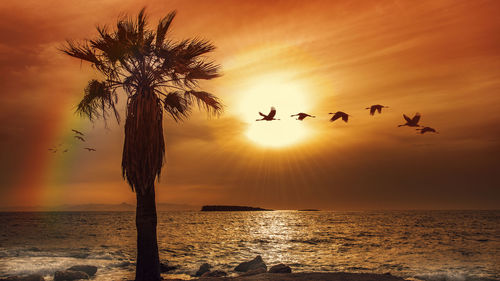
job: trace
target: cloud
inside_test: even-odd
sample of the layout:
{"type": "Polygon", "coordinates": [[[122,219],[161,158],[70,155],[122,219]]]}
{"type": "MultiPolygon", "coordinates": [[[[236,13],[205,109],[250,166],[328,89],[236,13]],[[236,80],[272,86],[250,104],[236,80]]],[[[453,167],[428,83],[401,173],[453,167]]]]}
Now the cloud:
{"type": "MultiPolygon", "coordinates": [[[[487,208],[498,206],[498,170],[496,163],[500,138],[498,109],[500,105],[500,57],[498,53],[500,42],[494,35],[500,24],[495,18],[497,1],[397,2],[393,1],[332,3],[328,1],[296,2],[247,2],[236,5],[230,1],[154,1],[148,4],[152,22],[175,8],[179,12],[170,35],[177,39],[193,36],[208,38],[218,47],[212,58],[223,66],[224,77],[202,84],[202,88],[219,95],[226,105],[225,115],[219,119],[207,120],[205,115],[195,110],[191,119],[179,125],[167,119],[164,123],[167,150],[166,163],[160,183],[158,196],[161,200],[202,204],[215,203],[254,204],[272,208],[322,208],[343,209],[382,208],[487,208]],[[291,79],[308,84],[306,95],[315,101],[313,110],[320,118],[308,123],[319,134],[298,146],[280,150],[269,150],[254,145],[243,137],[247,125],[241,119],[237,107],[242,91],[250,86],[255,77],[285,71],[293,74],[291,79]],[[396,128],[402,121],[402,113],[411,114],[422,112],[422,123],[438,129],[439,135],[419,135],[411,128],[396,128]],[[353,115],[348,124],[328,123],[326,113],[341,109],[353,115]],[[382,115],[370,116],[364,108],[376,102],[391,106],[382,115]]],[[[3,1],[0,5],[0,31],[4,39],[0,45],[0,83],[2,87],[0,109],[0,182],[1,204],[8,203],[15,188],[31,190],[28,184],[50,184],[61,187],[68,186],[75,195],[65,197],[70,201],[116,199],[118,203],[130,199],[128,194],[114,198],[109,190],[118,192],[127,185],[121,179],[120,164],[124,130],[113,122],[108,130],[100,123],[92,124],[73,115],[74,106],[78,101],[87,80],[97,75],[91,68],[61,54],[57,49],[67,38],[80,39],[94,37],[96,24],[113,24],[120,12],[136,12],[144,4],[136,1],[96,1],[51,3],[36,1],[3,1]],[[84,130],[98,153],[83,153],[78,146],[72,156],[48,158],[47,148],[61,141],[73,127],[84,130]]]]}

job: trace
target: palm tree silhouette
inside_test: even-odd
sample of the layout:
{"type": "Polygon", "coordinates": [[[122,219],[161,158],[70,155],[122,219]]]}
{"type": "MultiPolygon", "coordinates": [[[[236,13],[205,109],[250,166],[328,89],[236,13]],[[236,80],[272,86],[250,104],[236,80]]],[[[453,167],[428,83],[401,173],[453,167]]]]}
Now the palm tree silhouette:
{"type": "Polygon", "coordinates": [[[111,113],[120,123],[120,116],[116,108],[118,97],[118,89],[123,89],[127,97],[125,128],[125,136],[122,159],[122,174],[136,195],[137,202],[136,215],[137,241],[136,281],[154,281],[161,280],[157,239],[157,217],[155,199],[155,179],[159,179],[164,160],[165,146],[163,134],[162,121],[164,111],[177,122],[189,117],[192,107],[196,105],[211,115],[218,115],[222,112],[223,106],[217,97],[207,92],[196,90],[200,79],[209,80],[219,76],[219,66],[203,58],[216,48],[211,42],[199,39],[188,39],[178,42],[165,38],[176,14],[175,10],[161,19],[155,29],[148,29],[147,16],[143,7],[136,18],[125,16],[118,19],[116,27],[111,31],[105,26],[97,27],[98,34],[97,38],[80,42],[68,41],[61,50],[68,55],[89,63],[104,76],[104,80],[91,80],[85,89],[83,98],[77,107],[77,112],[93,121],[96,118],[107,119],[111,113]]]}

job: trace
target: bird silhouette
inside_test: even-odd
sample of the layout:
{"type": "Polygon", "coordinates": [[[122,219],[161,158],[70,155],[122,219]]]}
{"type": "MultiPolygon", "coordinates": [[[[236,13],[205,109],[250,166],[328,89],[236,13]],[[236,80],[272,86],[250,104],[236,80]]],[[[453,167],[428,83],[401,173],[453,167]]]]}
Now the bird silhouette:
{"type": "Polygon", "coordinates": [[[330,113],[328,114],[333,114],[332,119],[331,117],[330,122],[333,122],[341,117],[344,122],[348,122],[348,119],[350,115],[344,112],[338,111],[335,113],[330,113]]]}
{"type": "Polygon", "coordinates": [[[421,128],[415,130],[420,131],[420,134],[425,134],[427,132],[432,132],[438,134],[438,133],[434,128],[428,127],[425,127],[421,128]]]}
{"type": "Polygon", "coordinates": [[[299,113],[297,114],[291,115],[291,117],[298,116],[297,119],[298,120],[302,121],[303,120],[307,117],[315,118],[316,117],[305,113],[299,113]]]}
{"type": "Polygon", "coordinates": [[[79,135],[83,136],[85,135],[81,132],[74,129],[71,129],[73,132],[79,135]]]}
{"type": "Polygon", "coordinates": [[[364,109],[369,109],[370,111],[370,115],[374,115],[376,111],[380,114],[381,114],[382,108],[390,108],[387,106],[385,106],[377,104],[378,105],[373,105],[369,107],[368,107],[364,109]]]}
{"type": "Polygon", "coordinates": [[[276,114],[276,109],[273,107],[271,107],[271,110],[268,115],[266,115],[260,112],[258,113],[264,118],[260,119],[255,120],[257,121],[264,121],[281,120],[279,119],[275,119],[274,117],[276,114]]]}
{"type": "Polygon", "coordinates": [[[74,136],[75,138],[81,140],[79,141],[85,142],[85,139],[83,137],[79,136],[74,136]]]}
{"type": "Polygon", "coordinates": [[[90,153],[92,151],[96,151],[96,149],[92,148],[85,147],[84,149],[88,150],[90,153]]]}
{"type": "Polygon", "coordinates": [[[68,152],[68,149],[66,149],[62,152],[64,153],[68,152]]]}
{"type": "Polygon", "coordinates": [[[406,121],[406,123],[404,124],[398,125],[398,127],[406,126],[413,127],[421,127],[418,124],[419,121],[421,116],[420,113],[416,113],[414,117],[410,119],[409,117],[404,114],[403,115],[403,116],[406,121]]]}
{"type": "Polygon", "coordinates": [[[57,151],[57,149],[55,148],[49,148],[48,150],[52,152],[52,153],[56,153],[57,151]]]}

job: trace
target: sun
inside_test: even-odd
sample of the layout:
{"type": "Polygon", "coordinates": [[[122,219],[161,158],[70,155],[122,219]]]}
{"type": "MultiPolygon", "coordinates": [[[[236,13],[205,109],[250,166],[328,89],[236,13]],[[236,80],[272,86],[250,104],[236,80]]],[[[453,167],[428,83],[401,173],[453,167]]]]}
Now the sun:
{"type": "Polygon", "coordinates": [[[307,96],[307,86],[303,82],[295,81],[290,75],[282,74],[270,74],[255,79],[248,83],[248,87],[242,94],[239,105],[239,111],[241,118],[249,125],[244,135],[254,143],[263,147],[278,148],[287,147],[304,141],[313,133],[307,124],[309,120],[299,121],[289,115],[310,111],[311,103],[307,96]],[[277,109],[276,118],[281,120],[267,121],[255,121],[261,117],[258,113],[268,114],[272,106],[277,109]]]}

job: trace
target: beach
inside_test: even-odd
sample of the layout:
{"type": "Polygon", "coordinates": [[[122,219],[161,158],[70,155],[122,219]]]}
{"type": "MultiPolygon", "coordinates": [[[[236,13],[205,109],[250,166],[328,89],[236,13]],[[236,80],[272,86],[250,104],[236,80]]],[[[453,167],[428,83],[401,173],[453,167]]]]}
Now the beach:
{"type": "MultiPolygon", "coordinates": [[[[406,279],[389,275],[379,274],[367,274],[345,273],[339,272],[341,273],[292,273],[288,274],[284,273],[279,274],[265,273],[252,276],[232,277],[210,277],[200,278],[197,280],[217,281],[215,280],[256,281],[401,281],[406,279]]],[[[179,281],[183,279],[165,279],[169,281],[179,281]]]]}

